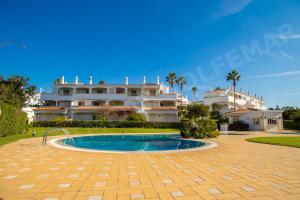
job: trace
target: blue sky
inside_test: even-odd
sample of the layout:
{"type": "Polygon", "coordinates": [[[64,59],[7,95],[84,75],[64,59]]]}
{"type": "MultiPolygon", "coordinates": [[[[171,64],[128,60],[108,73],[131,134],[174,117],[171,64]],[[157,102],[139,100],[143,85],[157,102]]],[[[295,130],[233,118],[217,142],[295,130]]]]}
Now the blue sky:
{"type": "Polygon", "coordinates": [[[20,74],[30,77],[32,83],[49,90],[53,80],[64,74],[68,82],[73,82],[76,75],[80,76],[80,81],[87,82],[88,76],[93,75],[95,81],[104,80],[108,83],[122,83],[125,76],[129,76],[129,83],[141,83],[145,74],[149,82],[153,82],[158,74],[163,81],[168,72],[175,72],[186,77],[188,82],[185,93],[190,95],[190,88],[196,85],[199,89],[199,99],[208,88],[220,86],[225,87],[230,84],[225,79],[226,73],[233,69],[237,69],[242,77],[237,87],[266,98],[268,106],[283,105],[300,106],[300,20],[300,0],[226,0],[222,1],[212,0],[203,1],[195,0],[112,0],[108,1],[94,0],[77,1],[57,0],[0,0],[0,74],[6,77],[13,74],[20,74]]]}

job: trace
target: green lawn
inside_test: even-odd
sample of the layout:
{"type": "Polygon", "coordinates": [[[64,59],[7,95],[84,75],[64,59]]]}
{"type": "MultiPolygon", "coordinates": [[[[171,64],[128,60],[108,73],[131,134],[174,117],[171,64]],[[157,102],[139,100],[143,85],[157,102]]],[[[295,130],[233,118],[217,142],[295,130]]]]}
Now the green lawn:
{"type": "MultiPolygon", "coordinates": [[[[69,132],[71,134],[94,134],[115,133],[179,133],[179,130],[175,129],[166,129],[146,128],[66,128],[69,132]]],[[[20,139],[32,138],[32,133],[33,131],[37,132],[35,137],[42,137],[44,132],[49,129],[51,128],[47,127],[34,127],[29,129],[29,131],[25,134],[21,134],[4,137],[0,137],[0,146],[8,143],[16,141],[20,139]]],[[[61,131],[50,132],[50,136],[57,135],[61,135],[64,133],[61,131]]]]}
{"type": "Polygon", "coordinates": [[[256,137],[247,139],[247,141],[252,142],[268,144],[274,145],[287,146],[293,147],[300,148],[300,136],[294,136],[296,137],[290,136],[286,137],[256,137]]]}

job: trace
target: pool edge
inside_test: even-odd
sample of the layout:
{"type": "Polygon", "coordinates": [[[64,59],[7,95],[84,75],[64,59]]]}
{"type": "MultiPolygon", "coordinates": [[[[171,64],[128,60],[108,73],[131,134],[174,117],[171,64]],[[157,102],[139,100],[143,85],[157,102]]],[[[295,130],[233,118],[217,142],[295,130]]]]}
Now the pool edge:
{"type": "MultiPolygon", "coordinates": [[[[193,148],[185,149],[168,150],[154,151],[120,151],[100,150],[90,150],[82,148],[78,148],[70,146],[65,146],[58,143],[58,141],[63,139],[67,139],[69,137],[60,137],[49,140],[48,144],[53,147],[67,150],[84,152],[103,153],[108,153],[127,154],[134,154],[155,153],[177,153],[193,151],[197,151],[204,150],[216,147],[219,145],[215,142],[204,140],[196,139],[192,139],[182,138],[182,140],[188,140],[195,141],[200,142],[198,141],[205,143],[205,145],[203,146],[193,148]]],[[[100,135],[98,134],[88,134],[86,135],[76,135],[72,137],[95,136],[100,135]]],[[[100,134],[103,135],[125,135],[123,134],[100,134]]],[[[138,135],[146,135],[148,134],[142,133],[135,133],[138,135]]],[[[163,134],[165,133],[160,133],[163,134]]]]}

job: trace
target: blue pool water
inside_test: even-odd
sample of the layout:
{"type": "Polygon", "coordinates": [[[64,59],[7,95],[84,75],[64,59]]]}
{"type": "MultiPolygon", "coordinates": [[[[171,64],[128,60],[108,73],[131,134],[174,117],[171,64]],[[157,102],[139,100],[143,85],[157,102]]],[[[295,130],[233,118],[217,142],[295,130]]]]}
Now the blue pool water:
{"type": "Polygon", "coordinates": [[[181,139],[180,135],[176,134],[161,135],[106,135],[88,136],[74,137],[74,143],[68,139],[64,139],[60,141],[65,145],[80,148],[92,150],[97,150],[120,151],[153,151],[174,150],[194,148],[206,145],[206,143],[198,141],[186,140],[181,139]]]}

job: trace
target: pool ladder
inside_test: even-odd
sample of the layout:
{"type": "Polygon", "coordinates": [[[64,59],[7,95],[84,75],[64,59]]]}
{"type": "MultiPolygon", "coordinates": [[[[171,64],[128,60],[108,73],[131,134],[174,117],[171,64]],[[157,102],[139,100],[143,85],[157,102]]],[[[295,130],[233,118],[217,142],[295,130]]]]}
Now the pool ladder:
{"type": "Polygon", "coordinates": [[[67,129],[61,128],[52,128],[54,129],[50,129],[44,132],[42,144],[42,146],[45,146],[47,142],[47,139],[48,133],[53,132],[58,130],[62,130],[67,137],[68,137],[69,141],[72,141],[70,142],[74,143],[74,141],[70,134],[69,133],[67,129]]]}

